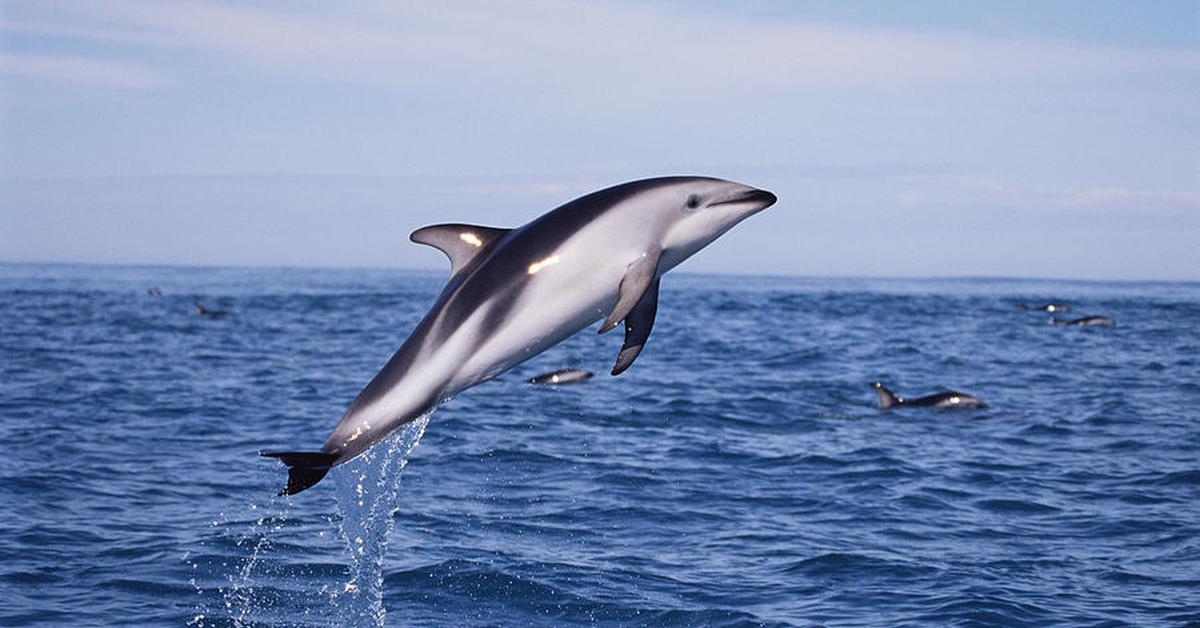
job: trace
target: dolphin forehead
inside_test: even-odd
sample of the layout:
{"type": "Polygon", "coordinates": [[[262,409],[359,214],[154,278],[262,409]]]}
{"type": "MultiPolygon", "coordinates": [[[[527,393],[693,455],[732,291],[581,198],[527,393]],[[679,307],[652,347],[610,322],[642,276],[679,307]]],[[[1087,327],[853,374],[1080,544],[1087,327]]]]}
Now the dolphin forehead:
{"type": "Polygon", "coordinates": [[[673,188],[682,189],[690,185],[704,188],[725,185],[741,185],[717,178],[697,176],[667,176],[639,180],[620,184],[590,193],[572,200],[560,206],[525,225],[522,229],[538,227],[561,234],[566,237],[578,231],[610,210],[624,205],[640,196],[645,196],[673,188]]]}

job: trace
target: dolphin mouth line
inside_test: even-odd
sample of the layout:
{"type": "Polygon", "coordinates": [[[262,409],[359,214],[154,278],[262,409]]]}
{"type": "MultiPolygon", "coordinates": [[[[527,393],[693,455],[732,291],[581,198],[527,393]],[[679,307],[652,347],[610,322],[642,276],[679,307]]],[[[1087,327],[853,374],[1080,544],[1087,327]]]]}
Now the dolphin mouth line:
{"type": "Polygon", "coordinates": [[[774,204],[777,200],[776,195],[768,191],[759,189],[754,189],[742,193],[736,196],[709,205],[709,207],[715,207],[732,204],[753,203],[761,203],[760,209],[764,209],[774,204]]]}

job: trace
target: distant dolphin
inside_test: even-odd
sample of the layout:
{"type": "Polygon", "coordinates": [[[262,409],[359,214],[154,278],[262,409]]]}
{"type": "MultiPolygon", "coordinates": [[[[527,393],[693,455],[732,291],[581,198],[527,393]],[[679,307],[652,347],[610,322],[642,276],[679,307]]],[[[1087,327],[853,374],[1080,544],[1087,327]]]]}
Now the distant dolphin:
{"type": "Polygon", "coordinates": [[[199,303],[195,303],[195,307],[197,315],[215,318],[221,318],[231,316],[233,313],[227,310],[209,310],[199,303]]]}
{"type": "Polygon", "coordinates": [[[648,339],[656,313],[660,277],[746,218],[776,203],[775,194],[741,184],[708,177],[665,177],[625,183],[580,197],[517,229],[504,229],[462,224],[433,225],[413,232],[411,240],[441,249],[451,259],[451,277],[436,302],[391,359],[352,402],[319,452],[270,452],[263,455],[279,458],[290,467],[285,494],[296,494],[320,481],[330,468],[354,458],[397,429],[427,413],[448,397],[489,379],[538,354],[601,318],[601,334],[624,322],[625,339],[611,374],[616,375],[630,367],[648,339]]]}
{"type": "Polygon", "coordinates": [[[1052,325],[1060,327],[1071,326],[1087,327],[1088,326],[1115,326],[1115,320],[1102,316],[1089,316],[1071,320],[1065,320],[1051,317],[1050,322],[1052,325]]]}
{"type": "Polygon", "coordinates": [[[154,297],[159,297],[163,296],[160,288],[156,287],[153,287],[147,290],[148,295],[154,297]]]}
{"type": "Polygon", "coordinates": [[[526,381],[533,384],[556,385],[581,383],[591,378],[593,374],[591,371],[569,368],[541,374],[526,381]]]}
{"type": "Polygon", "coordinates": [[[1018,310],[1025,311],[1063,312],[1068,312],[1071,310],[1067,305],[1059,303],[1049,303],[1036,307],[1032,308],[1023,303],[1018,303],[1014,305],[1018,310]]]}
{"type": "Polygon", "coordinates": [[[874,382],[869,385],[878,392],[879,402],[879,409],[884,410],[894,407],[926,407],[949,408],[980,408],[987,407],[985,403],[972,395],[953,391],[941,392],[909,400],[896,395],[880,382],[874,382]]]}

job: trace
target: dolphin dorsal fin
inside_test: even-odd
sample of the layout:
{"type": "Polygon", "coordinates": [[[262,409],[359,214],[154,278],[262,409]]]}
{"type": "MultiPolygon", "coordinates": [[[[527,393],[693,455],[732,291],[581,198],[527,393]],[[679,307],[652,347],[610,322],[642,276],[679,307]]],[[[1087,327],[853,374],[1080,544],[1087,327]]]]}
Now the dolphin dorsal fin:
{"type": "Polygon", "coordinates": [[[451,276],[455,275],[470,263],[472,259],[491,244],[508,233],[511,229],[505,229],[465,224],[438,224],[424,227],[413,232],[410,236],[411,241],[431,246],[440,250],[447,255],[451,263],[451,276]]]}
{"type": "Polygon", "coordinates": [[[875,382],[871,385],[876,391],[879,398],[879,409],[884,410],[904,404],[904,400],[895,394],[880,382],[875,382]]]}

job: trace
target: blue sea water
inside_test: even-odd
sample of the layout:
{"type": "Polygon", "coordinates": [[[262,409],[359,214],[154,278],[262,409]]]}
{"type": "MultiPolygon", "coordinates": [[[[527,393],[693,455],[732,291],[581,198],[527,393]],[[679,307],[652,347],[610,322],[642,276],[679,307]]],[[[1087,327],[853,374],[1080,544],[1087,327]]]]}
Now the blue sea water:
{"type": "Polygon", "coordinates": [[[319,447],[349,401],[396,349],[441,289],[442,274],[405,271],[0,265],[0,625],[435,626],[1184,625],[1200,619],[1200,284],[997,280],[891,280],[667,275],[656,328],[638,363],[620,378],[607,376],[621,339],[587,330],[495,380],[464,392],[428,417],[299,496],[276,498],[286,472],[260,450],[319,447]],[[953,387],[989,402],[982,410],[877,409],[869,382],[879,379],[910,397],[953,387]],[[1117,319],[1114,328],[1057,328],[1012,304],[1053,301],[1117,319]],[[598,372],[587,384],[549,388],[525,384],[527,377],[566,365],[598,372]],[[222,320],[194,315],[196,301],[235,312],[222,320]]]}

